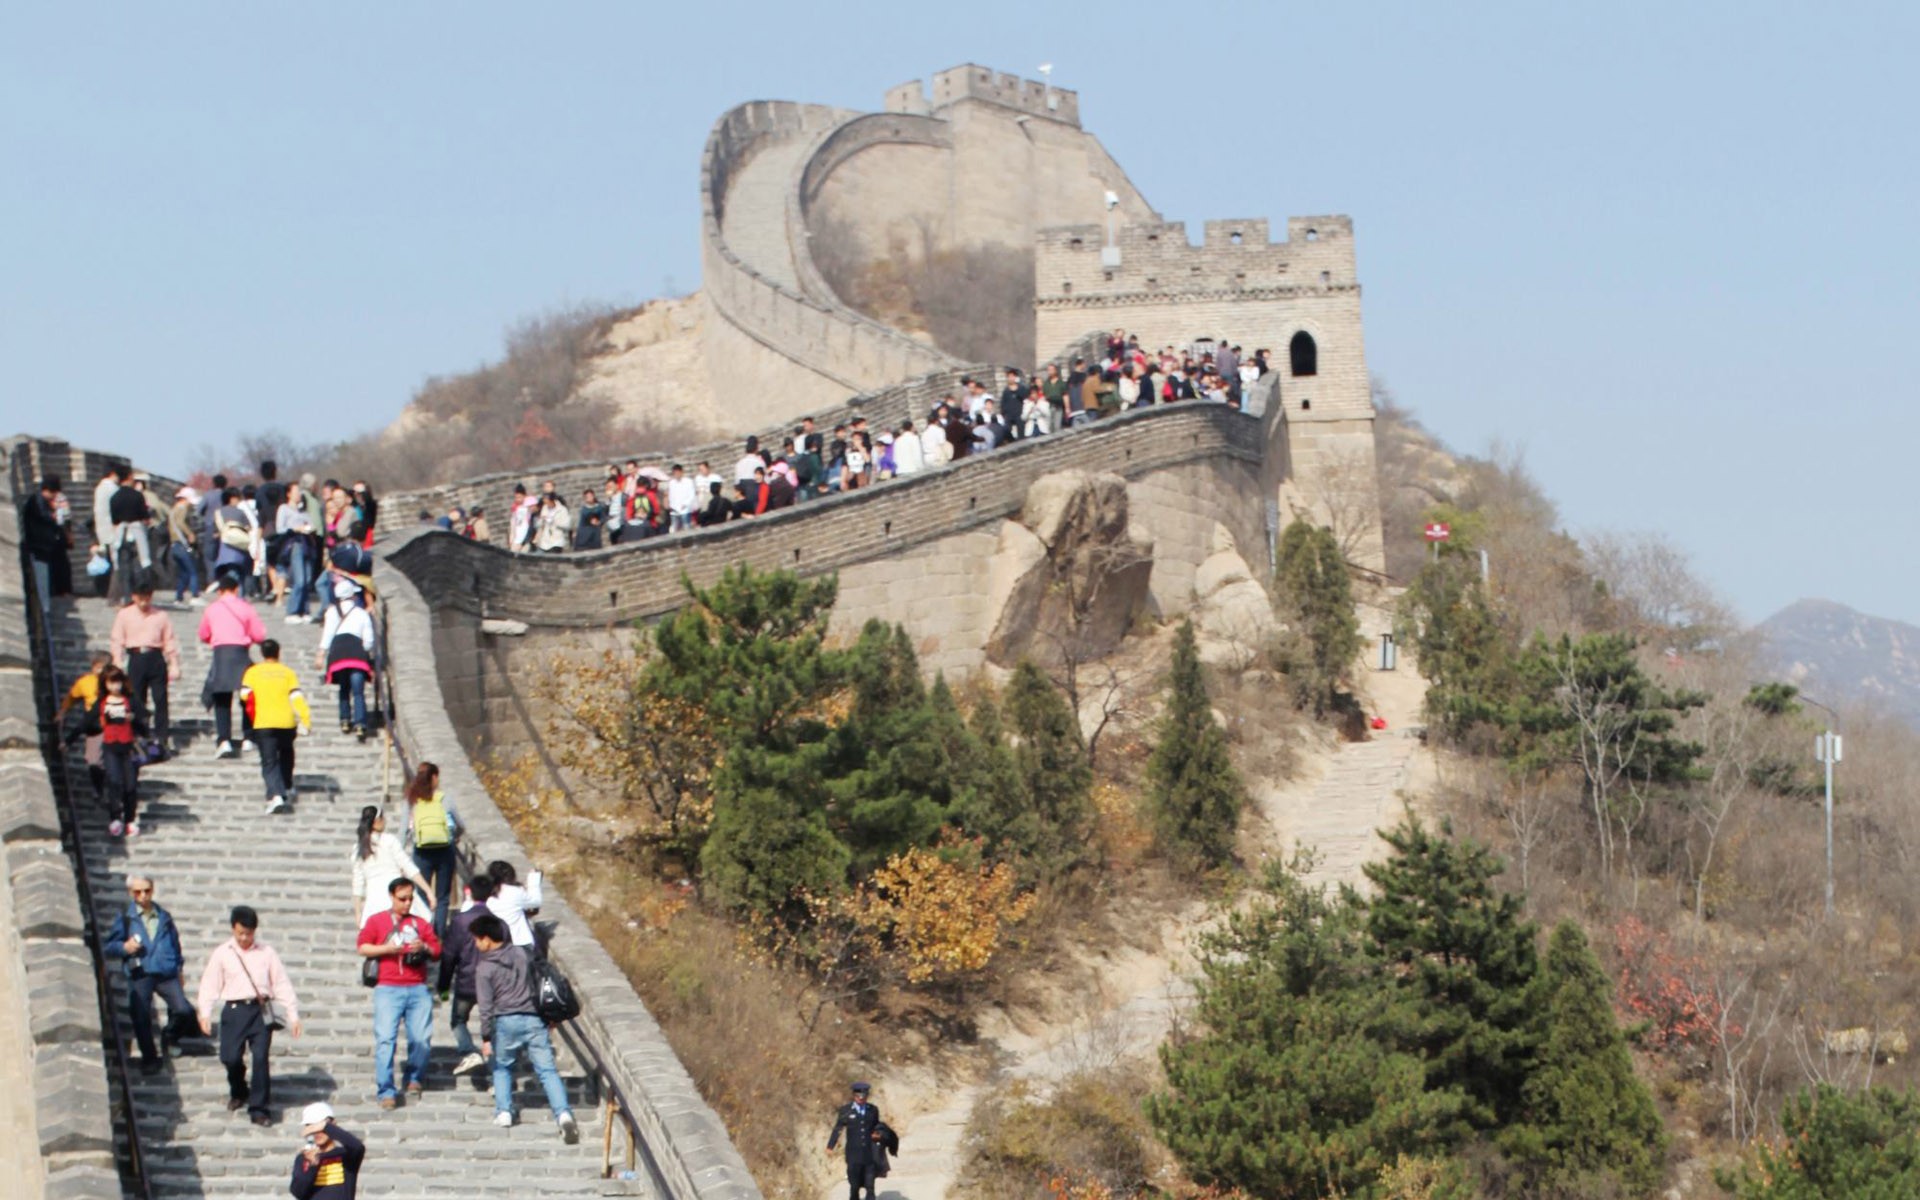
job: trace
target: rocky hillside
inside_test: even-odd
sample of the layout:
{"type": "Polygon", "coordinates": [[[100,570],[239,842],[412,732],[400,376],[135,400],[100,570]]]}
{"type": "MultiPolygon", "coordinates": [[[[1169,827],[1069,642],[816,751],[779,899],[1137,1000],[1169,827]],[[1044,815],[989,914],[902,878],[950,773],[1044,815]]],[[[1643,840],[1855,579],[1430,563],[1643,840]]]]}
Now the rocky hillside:
{"type": "Polygon", "coordinates": [[[1822,700],[1863,702],[1881,706],[1920,727],[1920,626],[1864,614],[1839,603],[1818,599],[1802,599],[1775,614],[1758,626],[1769,658],[1782,675],[1822,700]]]}

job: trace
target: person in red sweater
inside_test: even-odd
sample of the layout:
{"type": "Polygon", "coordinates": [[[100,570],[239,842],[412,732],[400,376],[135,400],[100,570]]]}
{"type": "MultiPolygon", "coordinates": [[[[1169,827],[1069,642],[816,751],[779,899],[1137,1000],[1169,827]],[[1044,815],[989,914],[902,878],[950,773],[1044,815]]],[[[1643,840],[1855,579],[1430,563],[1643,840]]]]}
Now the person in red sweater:
{"type": "Polygon", "coordinates": [[[429,964],[441,956],[442,947],[430,921],[412,915],[414,884],[407,878],[395,878],[389,885],[391,908],[368,916],[358,936],[358,953],[364,958],[379,959],[377,984],[374,989],[375,1077],[378,1106],[393,1110],[399,1102],[393,1071],[398,1029],[405,1021],[408,1047],[403,1084],[408,1097],[420,1096],[431,1050],[432,992],[428,985],[429,964]]]}

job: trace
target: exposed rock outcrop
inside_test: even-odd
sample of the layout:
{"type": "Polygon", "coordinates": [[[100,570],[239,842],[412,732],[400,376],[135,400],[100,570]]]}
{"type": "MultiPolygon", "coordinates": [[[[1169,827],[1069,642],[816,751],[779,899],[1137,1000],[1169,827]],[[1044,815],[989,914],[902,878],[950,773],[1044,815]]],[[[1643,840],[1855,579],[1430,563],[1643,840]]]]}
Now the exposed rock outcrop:
{"type": "Polygon", "coordinates": [[[1279,629],[1267,590],[1254,579],[1231,534],[1224,526],[1216,524],[1208,557],[1200,564],[1195,577],[1195,604],[1192,613],[1200,659],[1209,665],[1234,670],[1246,669],[1279,629]]]}
{"type": "Polygon", "coordinates": [[[1024,657],[1053,663],[1070,653],[1083,659],[1111,653],[1146,606],[1154,552],[1152,537],[1130,523],[1126,480],[1116,474],[1066,471],[1040,477],[1031,486],[1018,519],[1004,522],[987,581],[990,611],[998,614],[985,650],[989,662],[1008,667],[1024,657]]]}

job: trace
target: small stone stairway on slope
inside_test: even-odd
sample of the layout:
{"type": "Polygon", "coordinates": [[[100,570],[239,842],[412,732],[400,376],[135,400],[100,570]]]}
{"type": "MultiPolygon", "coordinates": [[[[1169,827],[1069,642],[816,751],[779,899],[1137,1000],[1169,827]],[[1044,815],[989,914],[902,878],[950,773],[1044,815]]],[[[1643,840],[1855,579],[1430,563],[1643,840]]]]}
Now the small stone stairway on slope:
{"type": "MultiPolygon", "coordinates": [[[[335,695],[310,667],[319,632],[311,625],[284,625],[278,612],[260,610],[314,709],[313,735],[297,739],[296,796],[291,812],[268,816],[256,752],[225,760],[213,758],[211,715],[198,702],[211,654],[196,638],[200,611],[183,607],[170,614],[183,648],[183,674],[171,691],[176,757],[141,772],[139,838],[110,839],[105,807],[91,802],[77,753],[69,770],[80,791],[81,841],[93,887],[92,908],[103,933],[127,899],[123,882],[130,871],[151,875],[181,930],[188,962],[183,979],[192,1000],[207,954],[227,938],[230,906],[245,903],[259,910],[261,938],[278,950],[298,994],[305,1036],[276,1033],[272,1051],[274,1126],[261,1129],[227,1108],[224,1071],[213,1053],[187,1054],[154,1076],[131,1072],[136,1122],[155,1197],[283,1197],[299,1143],[298,1110],[315,1100],[331,1102],[343,1127],[363,1137],[369,1148],[358,1191],[362,1197],[459,1197],[647,1194],[642,1185],[600,1179],[604,1113],[583,1067],[555,1040],[581,1133],[577,1146],[562,1142],[537,1083],[522,1065],[514,1081],[520,1124],[497,1129],[486,1071],[457,1077],[446,1004],[435,1003],[433,1052],[424,1096],[392,1112],[379,1111],[373,1096],[371,992],[360,985],[348,867],[360,808],[382,800],[382,746],[340,734],[335,695]]],[[[88,651],[107,646],[112,610],[99,600],[58,601],[53,619],[61,686],[86,669],[88,651]]],[[[115,1014],[131,1065],[137,1061],[121,983],[115,978],[115,1014]]],[[[402,784],[396,763],[391,781],[396,829],[402,784]]]]}

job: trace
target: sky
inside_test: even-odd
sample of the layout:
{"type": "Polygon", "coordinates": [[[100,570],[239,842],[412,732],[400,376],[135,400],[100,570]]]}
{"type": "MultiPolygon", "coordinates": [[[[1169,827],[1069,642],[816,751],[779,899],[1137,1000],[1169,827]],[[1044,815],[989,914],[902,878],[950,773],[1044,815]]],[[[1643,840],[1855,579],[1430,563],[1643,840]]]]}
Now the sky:
{"type": "Polygon", "coordinates": [[[1920,624],[1920,564],[1909,501],[1920,430],[1907,358],[1920,340],[1920,88],[1912,62],[1920,4],[1877,4],[1101,4],[707,4],[16,5],[0,17],[0,428],[128,451],[155,470],[183,471],[201,446],[276,427],[303,441],[341,438],[388,423],[427,376],[469,369],[499,354],[502,330],[519,318],[584,301],[630,303],[699,286],[697,160],[711,123],[733,103],[775,97],[875,110],[888,87],[966,61],[1031,75],[1042,61],[1156,209],[1197,229],[1205,218],[1347,213],[1355,219],[1370,367],[1429,428],[1459,450],[1517,447],[1574,530],[1665,532],[1748,620],[1810,595],[1920,624]]]}

